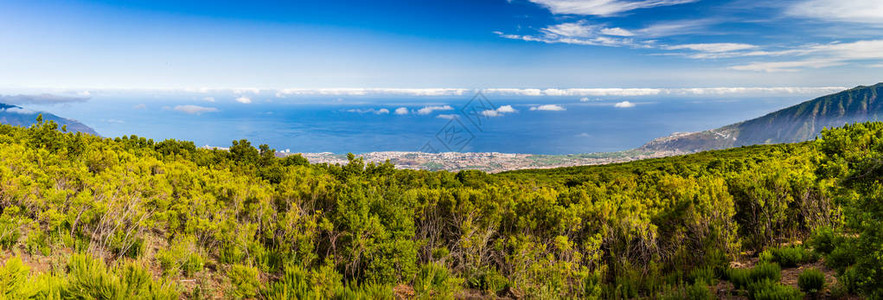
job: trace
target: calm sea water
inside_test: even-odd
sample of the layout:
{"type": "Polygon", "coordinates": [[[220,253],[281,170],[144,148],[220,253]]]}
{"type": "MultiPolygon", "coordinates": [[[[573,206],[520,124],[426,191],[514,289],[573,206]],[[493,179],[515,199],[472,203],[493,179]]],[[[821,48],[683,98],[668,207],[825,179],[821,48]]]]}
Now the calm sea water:
{"type": "MultiPolygon", "coordinates": [[[[359,153],[377,151],[414,151],[448,133],[450,120],[438,116],[461,114],[460,108],[468,107],[471,96],[451,97],[318,97],[277,98],[271,95],[253,95],[251,104],[237,103],[234,95],[214,95],[214,102],[206,101],[206,95],[176,95],[96,94],[87,102],[34,108],[78,120],[92,127],[103,136],[110,137],[133,134],[159,140],[171,138],[194,141],[197,145],[229,146],[234,139],[249,139],[254,145],[266,143],[279,150],[288,149],[293,152],[312,152],[359,153]],[[419,115],[418,110],[426,106],[450,106],[454,110],[439,110],[419,115]],[[212,111],[197,114],[184,112],[183,105],[196,105],[212,111]],[[402,106],[408,110],[408,114],[398,115],[394,111],[402,106]],[[389,113],[376,113],[385,108],[389,113]]],[[[633,97],[623,98],[611,97],[583,102],[577,97],[487,97],[494,107],[511,106],[514,111],[499,109],[496,117],[485,117],[479,126],[460,116],[469,139],[460,139],[453,149],[463,152],[488,152],[560,154],[617,151],[635,148],[654,138],[677,132],[705,130],[759,116],[807,100],[809,95],[769,97],[633,97]],[[533,106],[555,104],[564,109],[557,111],[530,110],[533,106]],[[634,107],[615,107],[621,101],[629,101],[634,107]]]]}

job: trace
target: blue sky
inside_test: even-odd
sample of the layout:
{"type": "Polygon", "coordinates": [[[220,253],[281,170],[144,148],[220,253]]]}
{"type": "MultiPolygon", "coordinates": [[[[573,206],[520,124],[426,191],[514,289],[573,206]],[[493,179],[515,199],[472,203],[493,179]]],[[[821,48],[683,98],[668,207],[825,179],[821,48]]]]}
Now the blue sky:
{"type": "Polygon", "coordinates": [[[713,87],[803,87],[850,86],[883,82],[883,0],[803,0],[781,1],[644,0],[356,1],[63,1],[4,0],[0,6],[0,88],[145,89],[257,88],[307,92],[344,88],[405,89],[405,93],[425,93],[427,88],[475,89],[480,88],[514,88],[519,93],[530,93],[532,88],[690,88],[713,87]]]}

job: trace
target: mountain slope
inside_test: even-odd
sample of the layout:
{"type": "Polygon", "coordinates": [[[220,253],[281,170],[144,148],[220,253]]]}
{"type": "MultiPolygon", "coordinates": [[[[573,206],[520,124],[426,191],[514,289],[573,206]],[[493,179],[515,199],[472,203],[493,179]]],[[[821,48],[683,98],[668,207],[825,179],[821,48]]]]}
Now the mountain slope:
{"type": "Polygon", "coordinates": [[[0,103],[0,124],[6,124],[16,126],[27,127],[35,123],[38,115],[42,114],[44,120],[52,120],[59,124],[59,127],[66,126],[68,131],[73,132],[80,132],[94,135],[98,135],[98,133],[88,126],[75,120],[67,119],[50,113],[33,111],[14,105],[0,103]]]}
{"type": "Polygon", "coordinates": [[[883,82],[872,86],[861,86],[831,95],[821,97],[750,120],[725,126],[721,128],[692,133],[684,133],[655,139],[639,148],[640,150],[657,151],[678,151],[691,152],[759,144],[791,143],[811,140],[824,128],[838,127],[847,123],[879,120],[878,116],[883,116],[883,103],[877,98],[883,91],[883,82]]]}

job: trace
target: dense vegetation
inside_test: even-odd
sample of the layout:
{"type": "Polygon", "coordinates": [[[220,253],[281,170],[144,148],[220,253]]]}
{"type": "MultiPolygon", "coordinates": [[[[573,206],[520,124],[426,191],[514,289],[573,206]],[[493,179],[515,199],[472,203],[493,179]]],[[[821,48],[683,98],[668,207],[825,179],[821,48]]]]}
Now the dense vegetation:
{"type": "MultiPolygon", "coordinates": [[[[53,122],[41,122],[27,129],[0,125],[0,245],[5,249],[0,274],[0,294],[13,298],[158,298],[392,298],[396,295],[424,298],[449,298],[466,293],[544,298],[626,298],[651,296],[664,299],[707,299],[714,296],[708,286],[726,279],[753,299],[795,299],[804,292],[778,283],[781,268],[820,258],[839,272],[839,290],[875,298],[883,297],[883,201],[883,123],[858,124],[825,132],[822,139],[808,143],[751,147],[603,166],[524,171],[492,175],[476,171],[446,172],[396,170],[389,164],[368,164],[350,155],[348,165],[310,164],[300,156],[279,157],[266,145],[255,148],[247,140],[235,141],[229,151],[199,149],[191,142],[169,140],[158,142],[134,136],[111,139],[61,132],[53,122]],[[730,268],[729,262],[757,252],[762,260],[751,269],[730,268]],[[794,241],[808,241],[808,247],[787,247],[794,241]]],[[[826,282],[813,272],[800,279],[805,293],[816,293],[826,282]]]]}

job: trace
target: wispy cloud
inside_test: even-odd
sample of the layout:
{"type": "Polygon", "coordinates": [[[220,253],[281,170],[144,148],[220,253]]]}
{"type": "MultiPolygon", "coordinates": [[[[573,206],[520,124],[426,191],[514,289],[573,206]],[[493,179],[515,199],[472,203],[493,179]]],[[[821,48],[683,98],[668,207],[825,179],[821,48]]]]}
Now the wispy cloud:
{"type": "Polygon", "coordinates": [[[452,114],[440,114],[436,116],[438,117],[436,118],[451,120],[459,117],[458,115],[452,114]]]}
{"type": "Polygon", "coordinates": [[[175,111],[183,112],[189,114],[200,115],[204,113],[218,112],[219,110],[213,107],[206,107],[194,105],[179,105],[174,107],[175,111]]]}
{"type": "Polygon", "coordinates": [[[728,52],[739,51],[758,48],[758,46],[754,45],[739,43],[701,43],[697,44],[687,44],[671,46],[665,46],[664,48],[668,50],[680,50],[687,49],[695,51],[708,52],[719,53],[724,52],[728,52]]]}
{"type": "Polygon", "coordinates": [[[559,105],[552,104],[549,104],[545,105],[541,105],[533,107],[530,108],[531,111],[563,111],[567,110],[563,107],[559,105]]]}
{"type": "Polygon", "coordinates": [[[303,95],[321,95],[344,96],[386,95],[424,96],[452,96],[463,95],[471,91],[468,89],[446,88],[321,88],[317,89],[301,88],[289,88],[276,91],[276,97],[280,97],[303,95]]]}
{"type": "Polygon", "coordinates": [[[421,115],[425,115],[433,113],[435,111],[447,111],[455,109],[449,105],[445,105],[443,106],[428,106],[421,108],[417,110],[417,114],[421,115]]]}
{"type": "Polygon", "coordinates": [[[844,65],[854,61],[875,61],[879,62],[883,61],[883,40],[863,40],[849,43],[842,43],[838,42],[826,44],[802,46],[791,50],[792,55],[789,57],[799,57],[799,59],[793,59],[782,61],[767,61],[753,62],[746,64],[733,66],[729,68],[736,70],[773,72],[792,71],[808,68],[820,68],[834,66],[844,65]]]}
{"type": "Polygon", "coordinates": [[[400,107],[396,109],[395,109],[394,113],[397,115],[406,115],[410,112],[409,111],[406,107],[400,107]]]}
{"type": "Polygon", "coordinates": [[[249,104],[252,103],[252,99],[248,97],[242,96],[237,98],[236,97],[235,101],[241,103],[245,104],[249,104]]]}
{"type": "Polygon", "coordinates": [[[656,38],[701,33],[710,25],[719,21],[712,19],[694,19],[690,20],[669,21],[652,24],[646,27],[630,29],[619,27],[612,27],[606,24],[598,24],[583,20],[561,23],[547,26],[540,29],[535,34],[510,34],[499,31],[493,32],[503,38],[552,44],[568,44],[590,46],[625,47],[640,48],[657,48],[665,50],[665,46],[658,45],[656,38]]]}
{"type": "Polygon", "coordinates": [[[24,114],[28,115],[37,113],[35,111],[19,107],[11,107],[3,110],[4,111],[9,113],[20,114],[24,114]]]}
{"type": "Polygon", "coordinates": [[[140,110],[146,109],[148,107],[144,104],[138,104],[133,106],[133,109],[140,110]]]}
{"type": "Polygon", "coordinates": [[[806,1],[799,1],[795,3],[786,10],[786,14],[792,16],[818,19],[828,21],[858,23],[865,23],[879,25],[883,25],[883,1],[877,0],[810,0],[806,1]]]}
{"type": "Polygon", "coordinates": [[[0,103],[23,105],[52,105],[83,102],[87,101],[91,98],[76,96],[78,97],[56,95],[52,94],[48,94],[26,95],[21,94],[17,95],[0,95],[0,103]]]}
{"type": "Polygon", "coordinates": [[[636,1],[632,0],[530,0],[531,2],[539,4],[546,8],[554,14],[590,15],[595,16],[610,16],[638,9],[675,5],[689,3],[699,1],[697,0],[640,0],[636,1]]]}

